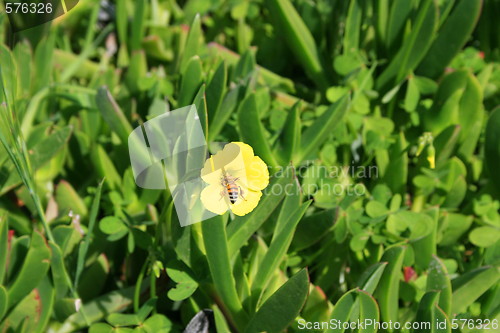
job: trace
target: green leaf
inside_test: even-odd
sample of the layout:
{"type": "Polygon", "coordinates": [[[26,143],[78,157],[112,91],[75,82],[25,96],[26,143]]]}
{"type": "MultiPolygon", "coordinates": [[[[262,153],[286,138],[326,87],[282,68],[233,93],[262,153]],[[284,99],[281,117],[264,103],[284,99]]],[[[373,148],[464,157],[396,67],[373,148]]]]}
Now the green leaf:
{"type": "Polygon", "coordinates": [[[191,104],[202,84],[203,78],[203,71],[201,61],[198,56],[193,56],[188,62],[185,69],[182,73],[182,77],[177,107],[183,107],[191,104]]]}
{"type": "Polygon", "coordinates": [[[342,123],[350,107],[350,96],[345,96],[337,102],[331,105],[326,112],[325,112],[310,126],[307,129],[302,135],[300,150],[297,156],[297,161],[294,163],[299,163],[309,156],[313,151],[319,149],[321,146],[334,132],[337,126],[342,123]]]}
{"type": "Polygon", "coordinates": [[[231,77],[231,81],[235,82],[247,80],[251,79],[253,73],[254,73],[256,66],[255,52],[251,48],[242,55],[234,67],[231,77]]]}
{"type": "Polygon", "coordinates": [[[433,332],[440,333],[451,333],[452,331],[452,326],[449,317],[439,306],[435,304],[433,308],[433,315],[434,321],[437,325],[433,327],[432,326],[433,332]]]}
{"type": "Polygon", "coordinates": [[[225,96],[220,107],[216,113],[213,118],[209,125],[209,140],[214,140],[223,128],[237,107],[240,93],[240,90],[243,90],[241,86],[237,85],[230,90],[225,96]]]}
{"type": "Polygon", "coordinates": [[[500,278],[500,272],[498,267],[484,267],[468,272],[459,278],[453,281],[452,307],[451,311],[453,315],[466,312],[468,307],[490,288],[496,284],[497,284],[500,278]]]}
{"type": "Polygon", "coordinates": [[[202,222],[202,230],[206,253],[207,258],[213,282],[216,290],[224,305],[230,312],[237,326],[242,326],[248,320],[247,315],[244,311],[240,300],[236,291],[235,281],[233,277],[224,222],[222,216],[218,216],[202,222]]]}
{"type": "Polygon", "coordinates": [[[438,87],[438,84],[433,80],[425,77],[419,76],[413,76],[413,78],[421,94],[426,95],[433,94],[437,91],[438,87]]]}
{"type": "Polygon", "coordinates": [[[37,326],[35,332],[42,333],[47,331],[47,326],[52,315],[55,298],[55,291],[51,283],[50,279],[46,277],[41,282],[37,287],[38,295],[40,301],[39,316],[37,326]]]}
{"type": "Polygon", "coordinates": [[[87,207],[83,200],[71,185],[71,184],[64,180],[61,180],[56,188],[55,195],[56,201],[58,205],[58,209],[63,212],[67,213],[71,210],[75,215],[79,215],[82,219],[86,219],[88,212],[87,207]]]}
{"type": "Polygon", "coordinates": [[[146,8],[146,0],[139,0],[134,2],[134,13],[131,26],[130,46],[131,50],[136,50],[140,49],[142,41],[145,35],[145,22],[146,16],[145,18],[146,8]]]}
{"type": "Polygon", "coordinates": [[[408,170],[408,163],[407,144],[405,136],[403,132],[400,132],[395,142],[389,150],[389,157],[390,161],[385,171],[383,179],[392,191],[393,193],[397,193],[404,195],[407,184],[408,170]]]}
{"type": "Polygon", "coordinates": [[[280,232],[275,234],[269,248],[264,257],[257,272],[257,274],[252,284],[252,289],[257,290],[257,294],[262,293],[272,275],[279,266],[286,254],[297,225],[311,203],[311,201],[308,201],[295,209],[293,212],[289,213],[286,219],[286,224],[280,232]]]}
{"type": "MultiPolygon", "coordinates": [[[[498,164],[500,160],[500,131],[498,130],[500,127],[500,107],[495,108],[489,118],[486,126],[484,147],[485,151],[484,155],[485,161],[485,167],[495,188],[498,189],[500,188],[500,176],[498,172],[498,164]]],[[[500,191],[497,191],[497,198],[500,198],[500,191]]]]}
{"type": "Polygon", "coordinates": [[[285,195],[285,191],[286,185],[292,182],[291,174],[282,172],[275,175],[268,186],[264,191],[263,195],[260,200],[259,204],[252,213],[242,217],[235,218],[229,225],[227,229],[229,256],[232,258],[235,254],[262,225],[269,217],[278,206],[285,195]],[[279,189],[279,192],[273,193],[272,189],[279,189]]]}
{"type": "Polygon", "coordinates": [[[96,97],[96,104],[102,116],[111,129],[117,134],[123,144],[126,144],[128,141],[128,137],[133,130],[129,122],[109,91],[107,87],[102,87],[98,89],[96,97]]]}
{"type": "Polygon", "coordinates": [[[140,324],[140,320],[136,314],[127,314],[115,313],[111,313],[106,317],[106,321],[110,324],[116,327],[123,326],[136,326],[140,324]]]}
{"type": "Polygon", "coordinates": [[[198,116],[199,116],[200,122],[203,132],[205,135],[205,139],[207,139],[208,135],[208,121],[207,106],[207,102],[205,92],[205,84],[202,84],[200,88],[193,101],[193,103],[196,107],[198,116]]]}
{"type": "Polygon", "coordinates": [[[128,36],[127,32],[128,20],[128,15],[126,5],[126,0],[117,0],[116,3],[116,28],[119,40],[120,43],[126,45],[127,43],[128,36]]]}
{"type": "Polygon", "coordinates": [[[122,222],[122,220],[117,217],[113,216],[109,216],[100,220],[99,225],[100,230],[104,233],[108,235],[113,235],[115,234],[124,232],[128,230],[127,226],[122,222]]]}
{"type": "Polygon", "coordinates": [[[122,184],[120,175],[119,175],[113,162],[105,150],[100,144],[96,144],[91,152],[91,159],[96,172],[101,179],[104,178],[107,180],[106,185],[110,188],[114,190],[120,188],[122,184]]]}
{"type": "Polygon", "coordinates": [[[7,312],[8,306],[8,296],[7,291],[4,286],[0,285],[0,321],[1,323],[2,319],[7,312]]]}
{"type": "MultiPolygon", "coordinates": [[[[357,293],[360,308],[359,313],[359,317],[360,321],[366,322],[370,319],[370,322],[379,322],[380,312],[377,303],[373,297],[369,293],[362,290],[358,290],[357,293]]],[[[359,333],[376,333],[377,329],[373,326],[368,326],[359,329],[359,333]]]]}
{"type": "MultiPolygon", "coordinates": [[[[215,323],[215,327],[217,332],[229,332],[231,331],[223,314],[217,305],[214,305],[213,307],[215,323]]],[[[150,332],[153,333],[155,332],[150,332]]]]}
{"type": "Polygon", "coordinates": [[[319,52],[313,37],[297,11],[289,0],[271,0],[266,2],[272,17],[276,20],[276,23],[283,32],[285,40],[292,51],[304,68],[312,80],[323,90],[328,87],[328,81],[321,63],[319,52]]]}
{"type": "Polygon", "coordinates": [[[438,34],[429,50],[416,71],[422,75],[427,77],[436,78],[443,73],[445,68],[460,51],[469,39],[480,16],[482,4],[483,0],[471,0],[467,1],[459,1],[449,16],[439,30],[438,34]]]}
{"type": "Polygon", "coordinates": [[[43,88],[49,86],[51,80],[51,76],[53,67],[54,50],[56,33],[52,33],[43,39],[37,46],[35,52],[34,63],[34,67],[36,71],[36,74],[33,78],[33,91],[38,91],[43,88]]]}
{"type": "Polygon", "coordinates": [[[379,286],[377,289],[377,299],[379,302],[382,319],[387,322],[391,320],[394,322],[399,320],[398,312],[399,288],[400,284],[402,267],[406,249],[406,247],[400,246],[393,246],[385,251],[384,255],[382,256],[381,261],[389,262],[385,270],[380,281],[379,286]]]}
{"type": "Polygon", "coordinates": [[[427,235],[415,240],[416,239],[412,240],[411,244],[415,252],[420,254],[415,257],[415,266],[423,270],[427,269],[432,259],[433,255],[436,255],[437,232],[439,224],[439,207],[433,207],[423,214],[429,215],[430,219],[425,219],[427,220],[423,224],[427,223],[427,226],[430,230],[422,232],[427,235]]]}
{"type": "Polygon", "coordinates": [[[77,292],[81,299],[84,303],[95,298],[99,296],[104,289],[108,276],[110,272],[110,264],[107,258],[104,254],[100,254],[96,260],[91,261],[85,268],[80,275],[77,286],[76,284],[77,292]]]}
{"type": "Polygon", "coordinates": [[[111,326],[105,323],[97,323],[92,325],[91,325],[89,329],[89,333],[111,333],[115,332],[115,329],[111,326]]]}
{"type": "Polygon", "coordinates": [[[279,144],[275,152],[281,156],[281,163],[284,165],[291,161],[296,161],[296,155],[300,146],[301,140],[301,126],[300,111],[301,105],[298,101],[290,110],[287,117],[284,127],[279,139],[279,144]]]}
{"type": "Polygon", "coordinates": [[[157,297],[153,297],[155,298],[151,298],[142,305],[137,314],[142,324],[145,320],[151,313],[153,311],[157,308],[156,307],[158,299],[157,297]]]}
{"type": "MultiPolygon", "coordinates": [[[[36,327],[40,318],[40,314],[39,310],[42,306],[41,301],[39,297],[39,293],[38,289],[33,289],[28,295],[18,302],[13,305],[13,309],[10,310],[2,323],[8,323],[7,327],[18,330],[21,332],[36,332],[36,327]]],[[[2,324],[3,328],[6,326],[2,324]]]]}
{"type": "Polygon", "coordinates": [[[79,245],[77,265],[75,277],[75,288],[78,288],[79,279],[84,267],[87,255],[88,250],[90,245],[92,236],[94,233],[94,228],[99,208],[102,188],[104,181],[103,179],[99,184],[96,191],[94,199],[92,203],[88,225],[88,229],[83,242],[79,245]]]}
{"type": "MultiPolygon", "coordinates": [[[[340,323],[348,322],[354,307],[356,300],[356,290],[351,290],[343,295],[338,301],[335,306],[331,314],[330,319],[340,323]]],[[[331,328],[326,331],[329,333],[338,332],[340,333],[346,331],[341,327],[337,328],[331,328]]]]}
{"type": "Polygon", "coordinates": [[[245,330],[246,333],[261,332],[276,332],[284,330],[288,325],[292,321],[297,317],[306,300],[309,288],[309,281],[307,269],[302,269],[281,286],[274,294],[270,296],[250,320],[245,330]]]}
{"type": "Polygon", "coordinates": [[[68,318],[65,321],[59,329],[58,333],[68,333],[80,330],[84,328],[88,327],[87,319],[89,323],[93,323],[102,320],[110,314],[125,309],[132,304],[135,286],[111,292],[103,295],[83,305],[81,311],[72,315],[68,318]],[[86,320],[83,316],[82,312],[85,313],[86,320]]]}
{"type": "Polygon", "coordinates": [[[356,0],[351,2],[348,10],[347,17],[345,23],[345,31],[343,41],[343,53],[345,54],[358,49],[360,40],[360,36],[363,14],[362,2],[356,0]]]}
{"type": "Polygon", "coordinates": [[[483,96],[481,88],[477,78],[466,70],[460,70],[445,76],[440,85],[432,107],[429,111],[424,114],[424,123],[426,130],[431,131],[436,135],[452,125],[460,124],[461,128],[459,136],[459,141],[465,145],[463,148],[463,155],[469,158],[475,149],[478,137],[478,127],[482,127],[482,120],[484,113],[482,103],[483,96]]]}
{"type": "Polygon", "coordinates": [[[50,265],[51,252],[42,235],[34,230],[31,239],[29,249],[22,266],[14,281],[8,291],[9,309],[18,303],[34,289],[46,275],[50,265]]]}
{"type": "Polygon", "coordinates": [[[400,82],[414,69],[415,69],[427,52],[433,40],[438,20],[438,9],[435,0],[423,0],[419,5],[419,9],[416,17],[412,25],[411,33],[405,37],[402,46],[381,75],[377,78],[376,85],[377,89],[386,92],[400,82]]]}
{"type": "Polygon", "coordinates": [[[226,94],[227,74],[227,70],[226,66],[225,61],[221,61],[214,74],[212,78],[208,84],[206,90],[207,110],[209,123],[211,124],[214,120],[215,115],[219,112],[220,108],[223,98],[226,94]]]}
{"type": "Polygon", "coordinates": [[[429,216],[425,214],[408,211],[400,211],[390,216],[387,221],[387,227],[388,231],[394,234],[398,235],[408,229],[410,230],[410,235],[408,238],[412,240],[417,240],[422,238],[426,236],[433,231],[434,227],[434,223],[433,219],[429,216]]]}
{"type": "Polygon", "coordinates": [[[190,297],[194,293],[198,287],[198,283],[187,273],[183,270],[186,268],[181,265],[177,265],[175,261],[171,263],[169,263],[166,270],[168,275],[171,279],[177,283],[176,287],[169,290],[168,292],[168,296],[171,300],[176,301],[180,301],[190,297]]]}
{"type": "Polygon", "coordinates": [[[484,226],[473,229],[469,235],[469,240],[475,245],[479,247],[488,247],[496,243],[500,238],[500,230],[489,226],[484,226]]]}
{"type": "Polygon", "coordinates": [[[386,43],[387,35],[387,25],[389,18],[390,8],[389,3],[390,5],[390,0],[381,0],[383,1],[378,1],[374,7],[375,19],[376,19],[375,24],[375,31],[377,39],[377,43],[379,51],[383,51],[385,49],[381,46],[386,43]]]}
{"type": "Polygon", "coordinates": [[[420,92],[418,86],[416,82],[415,77],[411,76],[408,80],[406,93],[404,103],[404,109],[409,112],[414,111],[415,111],[418,105],[420,98],[420,92]]]}
{"type": "MultiPolygon", "coordinates": [[[[201,15],[197,14],[194,19],[190,27],[188,35],[182,56],[180,71],[181,73],[185,73],[186,68],[188,67],[191,60],[194,56],[198,55],[198,51],[202,35],[201,26],[201,21],[200,16],[201,15]]],[[[188,104],[178,104],[181,106],[184,106],[188,104]]]]}
{"type": "Polygon", "coordinates": [[[360,289],[372,294],[375,290],[378,285],[383,273],[387,266],[388,262],[379,262],[367,268],[361,276],[358,281],[357,285],[360,289]]]}
{"type": "Polygon", "coordinates": [[[325,210],[305,217],[300,221],[292,243],[292,247],[294,251],[302,250],[320,241],[325,236],[336,221],[336,209],[332,209],[328,210],[325,210]]]}
{"type": "Polygon", "coordinates": [[[383,216],[388,214],[390,212],[389,211],[385,205],[378,201],[369,201],[366,206],[366,212],[370,217],[375,218],[383,216]]]}
{"type": "Polygon", "coordinates": [[[455,150],[457,142],[458,142],[459,134],[461,130],[461,126],[457,125],[451,125],[440,133],[436,138],[434,138],[433,144],[435,148],[436,152],[436,167],[442,166],[447,160],[449,160],[455,150]]]}
{"type": "Polygon", "coordinates": [[[443,220],[443,224],[446,228],[443,233],[441,240],[439,241],[439,245],[445,246],[449,246],[456,243],[460,238],[469,228],[473,221],[473,216],[468,216],[460,214],[453,213],[449,213],[444,216],[443,220]]]}
{"type": "Polygon", "coordinates": [[[142,326],[146,333],[168,332],[169,332],[172,327],[172,323],[168,318],[163,315],[159,314],[155,314],[149,318],[144,322],[142,326]]]}
{"type": "Polygon", "coordinates": [[[402,45],[404,34],[404,30],[412,10],[413,5],[412,1],[402,0],[395,0],[391,1],[390,0],[391,6],[389,15],[389,19],[387,23],[387,36],[385,42],[387,50],[394,52],[402,45]]]}
{"type": "Polygon", "coordinates": [[[0,91],[1,101],[5,101],[8,106],[13,106],[15,102],[17,95],[17,82],[16,77],[18,72],[17,69],[17,65],[15,61],[12,53],[9,48],[8,48],[2,44],[0,47],[0,63],[2,63],[2,67],[0,69],[0,91]]]}
{"type": "Polygon", "coordinates": [[[51,264],[51,269],[52,277],[56,291],[56,297],[58,300],[63,298],[71,287],[69,283],[70,279],[64,266],[64,261],[63,254],[60,247],[56,244],[49,241],[49,245],[51,249],[52,253],[51,264]]]}
{"type": "Polygon", "coordinates": [[[0,217],[0,285],[3,284],[7,266],[8,244],[8,235],[9,231],[8,228],[8,224],[5,214],[0,217]]]}
{"type": "Polygon", "coordinates": [[[147,72],[148,70],[146,56],[145,52],[142,50],[135,50],[132,54],[127,70],[125,77],[125,84],[132,94],[136,94],[143,90],[145,82],[147,82],[147,72]]]}
{"type": "Polygon", "coordinates": [[[277,167],[278,164],[271,149],[263,126],[262,125],[257,107],[256,97],[255,94],[251,94],[243,101],[238,110],[238,121],[239,129],[243,141],[254,148],[256,155],[260,156],[267,164],[273,167],[277,167]]]}
{"type": "MultiPolygon", "coordinates": [[[[430,323],[432,327],[423,329],[415,330],[412,332],[427,332],[431,333],[438,332],[451,332],[451,328],[449,324],[450,323],[446,323],[447,329],[442,330],[438,329],[437,325],[436,316],[437,300],[439,297],[439,292],[435,291],[428,291],[422,298],[419,304],[416,316],[415,322],[424,323],[430,323]]],[[[443,317],[446,318],[446,316],[443,317]]]]}
{"type": "MultiPolygon", "coordinates": [[[[379,322],[379,310],[376,302],[372,296],[365,291],[357,289],[353,289],[342,296],[336,304],[330,316],[330,322],[334,324],[326,332],[332,333],[335,332],[342,333],[346,330],[341,324],[348,322],[358,322],[356,321],[364,322],[369,320],[373,322],[379,322]]],[[[369,333],[375,333],[377,329],[372,325],[363,326],[358,332],[369,333]]]]}
{"type": "Polygon", "coordinates": [[[452,294],[452,290],[451,283],[449,277],[448,271],[443,263],[437,256],[433,256],[429,266],[426,289],[426,291],[439,291],[439,305],[444,312],[449,316],[451,315],[452,294]]]}

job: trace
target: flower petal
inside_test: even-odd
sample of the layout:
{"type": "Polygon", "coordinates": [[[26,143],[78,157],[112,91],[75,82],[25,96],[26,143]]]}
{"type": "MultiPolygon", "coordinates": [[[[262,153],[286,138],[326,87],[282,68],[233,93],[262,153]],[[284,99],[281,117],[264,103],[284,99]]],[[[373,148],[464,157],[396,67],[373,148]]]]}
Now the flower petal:
{"type": "Polygon", "coordinates": [[[221,197],[221,191],[223,190],[222,186],[218,185],[209,185],[202,190],[200,197],[201,200],[206,209],[213,213],[221,215],[225,213],[229,209],[228,203],[225,197],[221,197]]]}
{"type": "Polygon", "coordinates": [[[268,186],[269,182],[269,172],[267,166],[260,157],[254,156],[250,163],[246,164],[247,177],[248,187],[254,190],[262,190],[268,186]]]}
{"type": "Polygon", "coordinates": [[[257,190],[263,190],[269,183],[269,172],[267,166],[260,157],[254,155],[253,149],[250,145],[240,142],[233,142],[240,147],[244,162],[246,170],[247,180],[247,185],[250,189],[257,190]]]}
{"type": "Polygon", "coordinates": [[[230,208],[234,214],[239,216],[243,216],[251,212],[257,205],[262,195],[262,191],[254,191],[249,189],[244,192],[242,196],[246,199],[239,199],[237,203],[233,205],[230,205],[230,208]]]}
{"type": "MultiPolygon", "coordinates": [[[[239,146],[233,143],[229,143],[224,148],[224,149],[207,159],[201,172],[201,177],[207,184],[219,184],[221,180],[224,171],[231,170],[230,174],[234,177],[240,177],[237,173],[238,170],[244,170],[245,165],[242,157],[241,156],[241,150],[239,146]]],[[[247,178],[242,171],[240,173],[247,178]]]]}

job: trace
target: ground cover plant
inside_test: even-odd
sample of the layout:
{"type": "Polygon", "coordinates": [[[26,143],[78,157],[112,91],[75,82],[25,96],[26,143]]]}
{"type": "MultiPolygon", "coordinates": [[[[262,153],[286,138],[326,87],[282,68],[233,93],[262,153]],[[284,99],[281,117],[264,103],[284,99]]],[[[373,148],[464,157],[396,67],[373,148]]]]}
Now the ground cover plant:
{"type": "Polygon", "coordinates": [[[0,332],[342,332],[498,332],[500,316],[500,133],[500,65],[497,21],[500,5],[498,0],[209,0],[122,0],[110,1],[82,0],[67,13],[49,23],[14,34],[2,6],[0,16],[0,332]],[[196,105],[207,142],[246,142],[269,167],[270,183],[264,190],[258,206],[244,217],[229,213],[181,228],[169,191],[142,189],[135,184],[127,147],[129,133],[147,120],[192,103],[196,105]],[[346,328],[339,324],[357,320],[402,324],[346,328]]]}

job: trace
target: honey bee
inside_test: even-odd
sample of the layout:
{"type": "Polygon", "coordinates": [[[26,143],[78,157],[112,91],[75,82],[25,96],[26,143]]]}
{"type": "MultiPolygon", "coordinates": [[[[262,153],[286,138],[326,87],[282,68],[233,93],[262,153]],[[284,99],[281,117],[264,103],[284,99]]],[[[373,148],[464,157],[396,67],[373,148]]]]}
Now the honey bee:
{"type": "Polygon", "coordinates": [[[244,200],[246,200],[244,196],[244,192],[241,187],[235,182],[239,180],[240,179],[231,176],[224,173],[223,177],[221,179],[221,184],[224,188],[221,192],[221,199],[225,196],[227,196],[231,204],[235,204],[239,197],[240,197],[244,200]]]}

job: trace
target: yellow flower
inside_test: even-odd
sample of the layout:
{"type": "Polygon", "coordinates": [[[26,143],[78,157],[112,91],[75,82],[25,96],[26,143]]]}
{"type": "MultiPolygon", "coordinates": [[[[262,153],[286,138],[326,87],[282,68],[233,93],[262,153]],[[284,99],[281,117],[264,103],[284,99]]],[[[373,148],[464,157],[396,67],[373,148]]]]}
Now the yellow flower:
{"type": "Polygon", "coordinates": [[[259,157],[254,155],[252,147],[244,143],[238,142],[233,142],[226,145],[224,149],[211,156],[206,162],[201,172],[201,177],[208,185],[201,193],[201,200],[206,209],[216,214],[223,215],[229,208],[236,215],[241,216],[245,215],[253,210],[257,205],[262,195],[262,190],[269,184],[269,173],[266,165],[259,157]]]}

